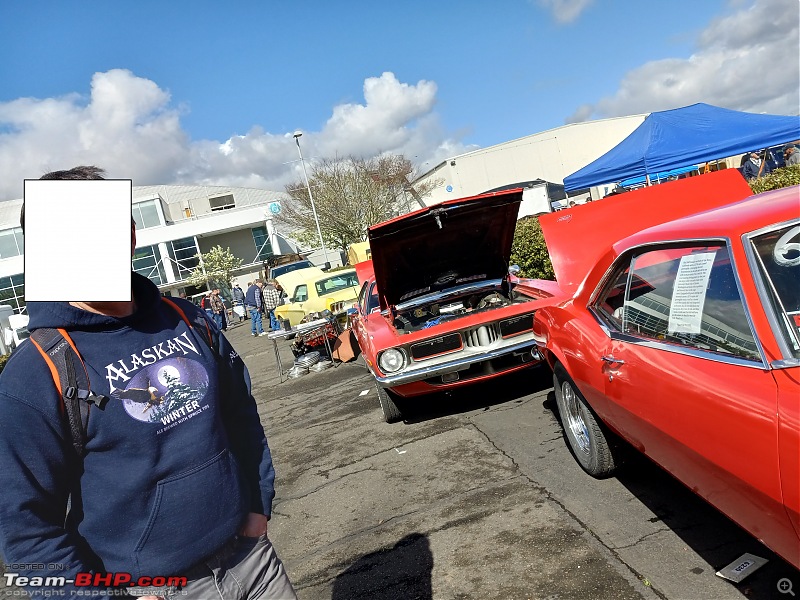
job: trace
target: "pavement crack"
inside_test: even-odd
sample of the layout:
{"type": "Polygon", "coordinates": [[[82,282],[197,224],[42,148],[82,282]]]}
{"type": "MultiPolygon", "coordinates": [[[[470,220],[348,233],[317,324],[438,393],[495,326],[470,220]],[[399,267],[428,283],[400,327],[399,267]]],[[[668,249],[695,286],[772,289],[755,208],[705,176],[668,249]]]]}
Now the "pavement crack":
{"type": "Polygon", "coordinates": [[[629,549],[639,544],[648,538],[657,535],[661,533],[670,531],[670,528],[660,528],[639,538],[630,544],[622,546],[609,547],[610,549],[617,550],[622,550],[629,549]]]}
{"type": "Polygon", "coordinates": [[[336,479],[327,481],[316,487],[301,494],[292,496],[282,496],[279,501],[276,502],[275,506],[278,506],[283,503],[289,501],[302,500],[324,488],[334,483],[337,483],[350,476],[362,473],[377,470],[373,467],[368,467],[363,469],[357,470],[341,475],[336,479]]]}
{"type": "MultiPolygon", "coordinates": [[[[485,438],[497,451],[508,459],[519,473],[521,477],[528,481],[535,489],[539,491],[550,501],[557,506],[575,522],[583,532],[593,540],[595,544],[607,551],[637,579],[641,581],[645,579],[644,575],[640,573],[626,561],[622,557],[615,548],[609,546],[582,520],[545,487],[540,484],[523,470],[518,463],[501,448],[474,422],[470,421],[471,426],[485,438]]],[[[658,597],[667,600],[666,596],[654,587],[647,588],[658,597]]],[[[547,452],[552,451],[556,448],[550,448],[547,452]]],[[[643,538],[659,532],[654,532],[643,538]]],[[[634,545],[642,540],[638,540],[634,545]]]]}
{"type": "MultiPolygon", "coordinates": [[[[414,517],[420,514],[435,511],[438,507],[455,503],[485,489],[481,484],[454,495],[442,498],[432,503],[410,511],[393,515],[372,525],[362,527],[335,540],[316,548],[312,551],[304,554],[301,560],[293,560],[293,565],[298,566],[313,560],[317,556],[322,555],[341,546],[350,548],[352,540],[404,519],[414,517]]],[[[335,580],[339,576],[339,572],[352,564],[350,560],[340,563],[332,564],[327,568],[328,572],[334,571],[335,575],[321,575],[317,572],[308,577],[309,581],[303,579],[293,582],[297,589],[309,588],[335,580]]],[[[461,518],[444,522],[440,526],[426,530],[428,535],[449,529],[460,524],[461,518]]],[[[496,481],[498,486],[507,484],[516,480],[528,481],[522,473],[496,481]]],[[[474,519],[474,514],[464,518],[474,519]]]]}

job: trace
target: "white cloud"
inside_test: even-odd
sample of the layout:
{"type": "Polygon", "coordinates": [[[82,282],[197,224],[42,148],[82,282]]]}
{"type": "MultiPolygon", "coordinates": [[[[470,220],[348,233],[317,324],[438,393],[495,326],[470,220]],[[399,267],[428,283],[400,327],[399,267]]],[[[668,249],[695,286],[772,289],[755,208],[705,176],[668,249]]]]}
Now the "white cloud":
{"type": "MultiPolygon", "coordinates": [[[[755,0],[727,16],[715,20],[698,36],[696,52],[687,59],[671,58],[650,62],[629,72],[621,82],[616,93],[597,102],[579,107],[566,122],[571,122],[665,110],[701,102],[747,112],[779,114],[797,114],[800,110],[800,32],[800,3],[796,0],[755,0]]],[[[740,1],[730,5],[739,7],[740,1]]]]}
{"type": "MultiPolygon", "coordinates": [[[[22,197],[22,179],[38,177],[45,172],[87,163],[105,167],[109,176],[133,179],[135,185],[163,183],[187,183],[261,187],[281,191],[286,183],[301,180],[302,174],[291,132],[269,133],[258,127],[224,141],[210,140],[192,141],[180,125],[181,112],[172,106],[170,94],[154,82],[120,69],[94,74],[88,99],[77,94],[47,99],[24,98],[0,104],[0,200],[22,197]]],[[[414,85],[399,82],[391,72],[364,82],[364,104],[344,104],[333,108],[331,117],[320,132],[306,132],[301,141],[305,158],[344,156],[372,157],[384,152],[402,153],[420,165],[427,161],[430,166],[452,154],[465,151],[466,147],[443,133],[433,112],[437,90],[435,82],[421,81],[414,85]]]]}
{"type": "Polygon", "coordinates": [[[544,8],[552,12],[553,16],[558,22],[565,23],[569,23],[574,21],[581,15],[584,10],[594,2],[594,0],[537,0],[537,3],[544,8]]]}
{"type": "Polygon", "coordinates": [[[169,95],[149,80],[138,78],[123,70],[95,74],[91,83],[91,95],[88,102],[77,94],[43,100],[24,98],[0,104],[0,199],[21,198],[23,178],[35,178],[48,171],[84,164],[94,164],[106,168],[110,175],[123,178],[143,176],[150,182],[170,178],[188,154],[188,138],[180,127],[178,111],[169,108],[169,95]]]}

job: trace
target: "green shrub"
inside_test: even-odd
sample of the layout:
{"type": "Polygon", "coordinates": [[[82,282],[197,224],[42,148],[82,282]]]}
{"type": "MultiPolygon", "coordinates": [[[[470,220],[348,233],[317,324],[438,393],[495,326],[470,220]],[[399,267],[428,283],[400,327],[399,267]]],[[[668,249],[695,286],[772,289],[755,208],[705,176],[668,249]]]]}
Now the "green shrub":
{"type": "Polygon", "coordinates": [[[758,193],[787,187],[800,184],[800,165],[794,165],[777,169],[771,173],[760,178],[754,179],[749,181],[750,186],[754,193],[758,193]]]}
{"type": "Polygon", "coordinates": [[[10,356],[11,355],[0,355],[0,372],[2,372],[3,368],[4,368],[6,363],[10,356]]]}
{"type": "Polygon", "coordinates": [[[538,218],[529,216],[518,221],[516,226],[511,253],[511,263],[520,266],[520,276],[524,277],[540,279],[555,280],[555,276],[538,218]]]}

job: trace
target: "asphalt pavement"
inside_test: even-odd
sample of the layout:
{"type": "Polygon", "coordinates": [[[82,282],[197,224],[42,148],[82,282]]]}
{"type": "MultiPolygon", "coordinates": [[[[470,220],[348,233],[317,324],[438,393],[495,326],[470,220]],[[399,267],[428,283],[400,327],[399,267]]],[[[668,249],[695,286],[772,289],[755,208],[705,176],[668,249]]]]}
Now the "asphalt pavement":
{"type": "MultiPolygon", "coordinates": [[[[598,481],[586,475],[572,458],[558,424],[550,372],[543,367],[451,394],[439,394],[410,402],[407,421],[391,425],[383,423],[373,382],[361,360],[280,383],[271,341],[235,329],[229,336],[247,362],[275,461],[277,494],[270,534],[302,599],[492,599],[563,598],[604,599],[653,598],[680,599],[792,598],[777,591],[777,582],[785,577],[800,586],[798,572],[647,459],[633,452],[619,477],[598,481]],[[769,559],[769,563],[740,584],[732,584],[714,573],[746,552],[769,559]]],[[[285,365],[292,360],[287,341],[278,342],[285,365]]]]}

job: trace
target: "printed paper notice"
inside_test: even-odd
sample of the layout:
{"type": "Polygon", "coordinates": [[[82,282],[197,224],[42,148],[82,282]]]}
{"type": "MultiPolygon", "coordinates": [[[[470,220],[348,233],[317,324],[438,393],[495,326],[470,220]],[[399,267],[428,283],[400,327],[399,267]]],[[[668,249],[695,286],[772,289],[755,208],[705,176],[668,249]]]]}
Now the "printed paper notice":
{"type": "Polygon", "coordinates": [[[707,252],[688,255],[681,258],[673,291],[668,326],[668,333],[685,333],[696,334],[701,332],[701,324],[704,305],[710,273],[715,259],[716,252],[707,252]]]}

